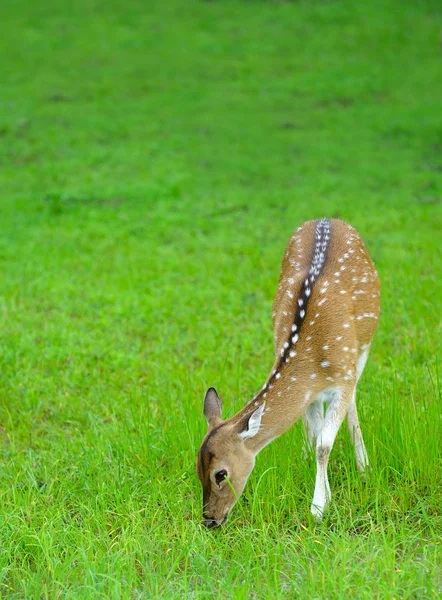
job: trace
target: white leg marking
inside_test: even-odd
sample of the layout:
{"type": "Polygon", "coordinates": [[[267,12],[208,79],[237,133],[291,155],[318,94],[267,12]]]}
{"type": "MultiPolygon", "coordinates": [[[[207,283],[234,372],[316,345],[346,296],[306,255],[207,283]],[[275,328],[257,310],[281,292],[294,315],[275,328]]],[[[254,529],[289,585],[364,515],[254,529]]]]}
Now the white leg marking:
{"type": "Polygon", "coordinates": [[[351,400],[352,394],[351,390],[346,390],[336,389],[334,396],[327,409],[322,429],[317,438],[316,445],[316,461],[317,469],[315,487],[311,508],[312,514],[319,520],[321,520],[327,503],[331,500],[331,495],[327,472],[329,457],[331,451],[338,431],[347,412],[348,406],[351,400]]]}

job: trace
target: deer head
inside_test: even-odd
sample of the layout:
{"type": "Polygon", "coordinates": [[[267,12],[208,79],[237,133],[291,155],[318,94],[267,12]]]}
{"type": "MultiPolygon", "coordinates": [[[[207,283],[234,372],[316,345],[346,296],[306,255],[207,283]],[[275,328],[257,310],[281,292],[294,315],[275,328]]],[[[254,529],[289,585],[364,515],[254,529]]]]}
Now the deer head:
{"type": "Polygon", "coordinates": [[[255,453],[248,443],[249,439],[254,437],[258,433],[261,423],[265,402],[255,409],[227,420],[222,421],[222,403],[215,389],[211,387],[207,392],[204,401],[204,414],[207,420],[209,428],[200,448],[197,459],[197,472],[203,488],[203,524],[210,528],[221,525],[226,519],[228,514],[243,490],[255,463],[255,453]]]}

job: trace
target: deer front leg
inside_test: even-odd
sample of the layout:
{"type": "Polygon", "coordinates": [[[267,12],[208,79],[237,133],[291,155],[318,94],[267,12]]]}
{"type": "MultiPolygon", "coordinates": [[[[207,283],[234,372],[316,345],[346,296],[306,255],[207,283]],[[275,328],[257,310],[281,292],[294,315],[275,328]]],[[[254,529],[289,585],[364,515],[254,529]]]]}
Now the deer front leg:
{"type": "Polygon", "coordinates": [[[321,520],[327,504],[331,498],[331,494],[327,472],[327,468],[331,451],[337,434],[347,412],[352,396],[352,391],[345,391],[341,389],[337,389],[326,411],[323,427],[318,435],[316,442],[316,464],[317,470],[314,494],[311,507],[311,511],[315,518],[319,521],[321,520]]]}

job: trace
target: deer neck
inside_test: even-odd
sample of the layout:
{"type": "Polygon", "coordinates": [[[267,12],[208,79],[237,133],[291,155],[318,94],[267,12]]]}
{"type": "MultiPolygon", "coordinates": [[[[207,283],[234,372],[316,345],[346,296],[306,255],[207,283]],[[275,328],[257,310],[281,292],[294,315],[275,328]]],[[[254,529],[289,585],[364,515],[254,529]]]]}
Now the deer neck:
{"type": "Polygon", "coordinates": [[[243,416],[256,408],[265,401],[265,407],[259,431],[256,435],[246,441],[248,447],[256,454],[267,445],[286,431],[301,417],[313,393],[310,389],[305,392],[305,385],[303,385],[302,376],[297,375],[298,369],[286,369],[279,378],[272,378],[274,368],[265,385],[260,391],[234,418],[239,421],[243,416]]]}

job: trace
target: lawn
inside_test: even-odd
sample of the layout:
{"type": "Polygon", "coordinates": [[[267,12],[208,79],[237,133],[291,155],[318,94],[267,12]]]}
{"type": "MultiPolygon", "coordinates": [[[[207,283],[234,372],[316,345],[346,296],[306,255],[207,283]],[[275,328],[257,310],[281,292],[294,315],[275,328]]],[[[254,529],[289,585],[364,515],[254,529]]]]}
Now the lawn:
{"type": "Polygon", "coordinates": [[[442,57],[440,38],[442,6],[438,0],[297,1],[233,0],[81,0],[76,2],[15,0],[0,6],[0,308],[0,596],[13,599],[344,598],[437,598],[442,592],[442,385],[440,355],[442,300],[442,57]],[[284,248],[292,231],[305,220],[324,216],[344,218],[359,230],[377,266],[382,282],[382,318],[359,390],[359,413],[372,469],[364,485],[357,471],[347,430],[340,431],[328,466],[334,502],[321,525],[309,515],[315,472],[313,460],[302,459],[303,428],[299,424],[260,453],[253,474],[226,527],[209,531],[201,525],[201,492],[195,469],[196,453],[207,427],[201,409],[206,387],[216,385],[229,417],[260,389],[272,365],[273,337],[270,314],[284,248]]]}

